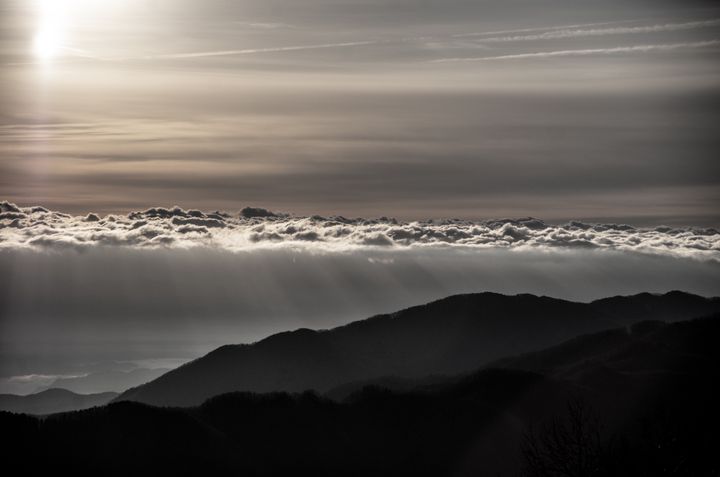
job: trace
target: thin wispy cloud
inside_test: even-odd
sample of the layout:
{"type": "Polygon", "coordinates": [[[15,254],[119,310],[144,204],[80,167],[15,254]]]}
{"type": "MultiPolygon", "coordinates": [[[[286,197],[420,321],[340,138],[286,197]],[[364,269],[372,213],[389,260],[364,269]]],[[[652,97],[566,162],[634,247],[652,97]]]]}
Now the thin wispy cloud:
{"type": "Polygon", "coordinates": [[[670,23],[641,26],[586,29],[574,29],[566,28],[549,31],[540,34],[507,36],[499,37],[483,38],[481,42],[502,42],[525,41],[533,41],[582,37],[631,34],[642,34],[679,31],[690,30],[720,26],[720,19],[711,19],[711,20],[687,22],[681,23],[670,23]]]}
{"type": "Polygon", "coordinates": [[[675,50],[708,48],[720,46],[720,40],[715,39],[713,40],[683,43],[665,44],[656,44],[627,46],[608,48],[579,49],[547,51],[485,57],[476,57],[448,58],[433,60],[434,63],[455,62],[492,61],[559,57],[605,55],[620,53],[640,53],[658,51],[671,51],[675,50]]]}
{"type": "MultiPolygon", "coordinates": [[[[640,26],[616,26],[622,24],[634,22],[639,20],[627,20],[607,22],[581,23],[577,24],[531,28],[496,30],[491,31],[454,34],[449,38],[466,38],[493,35],[508,35],[478,38],[472,47],[482,47],[484,43],[498,43],[520,41],[538,41],[543,40],[630,34],[682,31],[720,26],[720,17],[715,19],[676,23],[668,23],[640,26]],[[510,35],[514,33],[530,33],[541,32],[536,34],[522,35],[510,35]],[[608,28],[585,28],[614,25],[608,28]]],[[[86,60],[105,62],[115,62],[145,60],[162,60],[185,59],[251,55],[259,54],[369,46],[384,43],[409,43],[436,39],[440,48],[445,46],[441,36],[432,35],[397,39],[376,39],[346,42],[328,43],[237,49],[225,49],[191,52],[153,54],[138,56],[108,56],[98,55],[87,50],[66,46],[59,47],[66,55],[62,58],[56,58],[55,62],[63,63],[86,60]]],[[[281,23],[254,23],[240,22],[254,27],[271,28],[290,27],[281,23]]],[[[5,63],[5,66],[31,65],[39,61],[5,63]]],[[[474,60],[477,58],[452,58],[435,60],[440,61],[474,60]]],[[[487,59],[504,59],[512,55],[504,55],[487,59]]],[[[607,52],[623,51],[621,46],[617,49],[608,49],[607,52]]],[[[584,51],[599,53],[601,49],[589,49],[584,51]]],[[[570,53],[558,53],[551,56],[568,56],[570,53]]],[[[466,44],[457,47],[466,47],[471,46],[466,44]]],[[[521,58],[525,55],[511,56],[521,58]]],[[[428,45],[437,45],[431,41],[428,45]]]]}
{"type": "Polygon", "coordinates": [[[280,22],[259,22],[243,21],[239,21],[235,23],[242,27],[246,27],[258,29],[274,30],[275,29],[284,29],[295,28],[294,26],[286,23],[280,22]]]}
{"type": "Polygon", "coordinates": [[[552,26],[517,29],[511,29],[476,32],[464,33],[452,35],[454,37],[473,37],[491,35],[497,35],[517,33],[542,32],[551,30],[555,30],[588,27],[623,24],[628,23],[635,22],[638,20],[621,20],[623,21],[599,22],[552,26]]]}
{"type": "MultiPolygon", "coordinates": [[[[378,43],[378,39],[363,41],[287,46],[262,48],[208,51],[164,54],[138,56],[118,57],[98,56],[83,50],[67,47],[62,47],[68,56],[54,60],[55,63],[65,63],[82,60],[91,60],[105,62],[117,62],[143,60],[160,60],[187,59],[211,57],[234,56],[288,52],[310,50],[330,49],[372,45],[378,43]]],[[[40,59],[28,62],[19,62],[7,63],[3,66],[20,66],[41,63],[40,59]]]]}
{"type": "Polygon", "coordinates": [[[226,50],[198,52],[169,54],[152,55],[141,57],[140,59],[150,60],[161,59],[172,59],[195,58],[224,56],[247,55],[266,53],[283,52],[320,49],[339,48],[370,45],[378,42],[374,40],[363,41],[304,45],[248,49],[226,50]]]}

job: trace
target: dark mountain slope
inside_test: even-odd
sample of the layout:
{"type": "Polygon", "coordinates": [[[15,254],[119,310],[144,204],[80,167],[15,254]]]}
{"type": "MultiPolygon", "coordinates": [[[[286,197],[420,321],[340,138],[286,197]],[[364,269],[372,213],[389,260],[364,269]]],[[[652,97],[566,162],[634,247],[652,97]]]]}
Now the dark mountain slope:
{"type": "Polygon", "coordinates": [[[149,383],[126,391],[116,400],[131,400],[157,405],[189,406],[198,404],[210,397],[224,392],[241,391],[263,392],[280,391],[298,392],[311,389],[323,392],[347,382],[367,380],[382,376],[414,378],[434,374],[455,374],[469,371],[498,358],[551,346],[578,335],[655,318],[658,314],[671,321],[693,318],[720,310],[720,301],[678,292],[662,295],[641,294],[634,297],[617,297],[586,304],[530,295],[509,296],[487,293],[454,296],[387,315],[382,315],[330,330],[316,331],[304,329],[275,335],[251,345],[232,345],[224,346],[149,383]]]}
{"type": "Polygon", "coordinates": [[[669,324],[658,321],[641,322],[626,328],[620,328],[581,336],[544,350],[503,359],[490,363],[487,367],[509,368],[527,370],[565,379],[582,379],[585,373],[600,369],[617,374],[638,376],[677,372],[706,376],[720,374],[720,348],[716,339],[720,334],[720,315],[716,314],[705,318],[669,324]]]}
{"type": "MultiPolygon", "coordinates": [[[[523,461],[522,443],[532,425],[543,440],[553,425],[567,422],[567,402],[583,402],[589,415],[598,417],[601,440],[588,451],[597,452],[596,476],[666,475],[701,476],[717,475],[716,432],[720,422],[717,358],[720,335],[720,316],[672,324],[641,323],[629,333],[623,329],[588,335],[537,353],[499,361],[504,366],[531,367],[538,359],[550,374],[565,374],[571,379],[558,379],[519,369],[486,369],[409,391],[396,392],[374,386],[361,389],[341,403],[311,394],[272,394],[232,393],[214,397],[198,407],[182,409],[157,408],[138,403],[121,402],[90,410],[56,415],[40,420],[0,412],[0,425],[11,438],[6,450],[17,459],[36,462],[40,471],[72,471],[74,475],[297,475],[395,476],[400,475],[464,476],[469,475],[517,476],[523,461]]],[[[572,458],[574,450],[570,444],[563,459],[572,458]]],[[[588,432],[595,431],[592,418],[586,422],[588,432]]]]}
{"type": "Polygon", "coordinates": [[[112,392],[93,394],[79,394],[63,389],[53,388],[37,393],[25,396],[6,394],[0,395],[0,410],[18,413],[23,413],[40,415],[77,410],[86,409],[92,407],[105,405],[119,394],[112,392]]]}
{"type": "Polygon", "coordinates": [[[343,475],[351,476],[445,475],[478,451],[473,449],[478,439],[492,438],[495,442],[493,467],[505,465],[516,457],[525,418],[549,415],[561,411],[570,387],[547,380],[536,374],[512,370],[491,370],[468,377],[454,387],[432,392],[395,393],[378,388],[368,388],[357,393],[347,402],[339,403],[308,393],[291,395],[283,393],[258,394],[232,393],[215,397],[194,408],[156,408],[139,403],[121,402],[90,410],[56,415],[37,421],[20,420],[19,416],[0,413],[0,425],[15,437],[6,449],[19,458],[34,456],[40,471],[68,471],[75,475],[343,475]],[[493,436],[497,429],[502,431],[502,436],[493,436]]]}

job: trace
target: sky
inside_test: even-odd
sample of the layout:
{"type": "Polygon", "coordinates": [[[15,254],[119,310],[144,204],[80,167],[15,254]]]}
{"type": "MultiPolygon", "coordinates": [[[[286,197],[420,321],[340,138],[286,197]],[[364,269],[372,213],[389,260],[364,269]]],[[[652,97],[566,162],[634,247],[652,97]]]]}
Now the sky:
{"type": "Polygon", "coordinates": [[[29,393],[57,383],[83,392],[121,390],[224,344],[252,342],[275,332],[301,327],[326,328],[458,293],[485,291],[543,294],[582,302],[611,295],[679,289],[707,296],[720,296],[720,166],[716,158],[720,140],[720,8],[714,1],[609,0],[0,0],[0,392],[29,393]]]}
{"type": "Polygon", "coordinates": [[[574,219],[651,224],[718,226],[718,107],[720,11],[712,1],[419,0],[1,0],[0,67],[0,188],[3,198],[24,206],[39,205],[71,213],[124,212],[155,206],[236,210],[248,204],[300,214],[397,217],[406,220],[452,217],[475,219],[530,215],[554,222],[574,219]]]}

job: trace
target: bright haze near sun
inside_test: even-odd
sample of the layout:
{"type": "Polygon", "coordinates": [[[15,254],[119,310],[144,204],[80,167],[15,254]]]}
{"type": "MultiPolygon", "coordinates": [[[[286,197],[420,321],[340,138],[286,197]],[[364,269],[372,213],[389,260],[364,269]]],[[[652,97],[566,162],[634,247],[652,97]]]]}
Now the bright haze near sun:
{"type": "Polygon", "coordinates": [[[63,378],[81,380],[90,376],[177,364],[225,343],[250,342],[274,332],[301,327],[329,327],[459,292],[539,293],[584,301],[613,294],[679,289],[711,296],[720,293],[719,182],[720,10],[712,1],[443,0],[0,0],[0,391],[32,392],[63,378]]]}

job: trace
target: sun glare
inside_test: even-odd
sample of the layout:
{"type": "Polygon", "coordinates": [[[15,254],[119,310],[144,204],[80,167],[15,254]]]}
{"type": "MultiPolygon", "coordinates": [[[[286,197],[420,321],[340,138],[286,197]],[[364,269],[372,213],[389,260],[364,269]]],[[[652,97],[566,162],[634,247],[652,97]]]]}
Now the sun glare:
{"type": "Polygon", "coordinates": [[[39,0],[37,3],[37,10],[38,20],[32,49],[35,57],[41,60],[46,61],[59,55],[64,47],[66,39],[67,25],[67,21],[66,2],[59,0],[39,0]]]}
{"type": "Polygon", "coordinates": [[[36,57],[42,60],[47,60],[57,56],[62,49],[63,35],[61,30],[57,28],[47,27],[42,29],[36,34],[33,45],[33,52],[36,57]]]}
{"type": "Polygon", "coordinates": [[[47,63],[56,58],[66,56],[89,56],[84,44],[92,43],[95,47],[102,44],[103,26],[111,25],[115,22],[121,22],[120,18],[124,13],[138,6],[136,0],[33,0],[34,9],[35,27],[30,52],[37,61],[47,63]]]}

